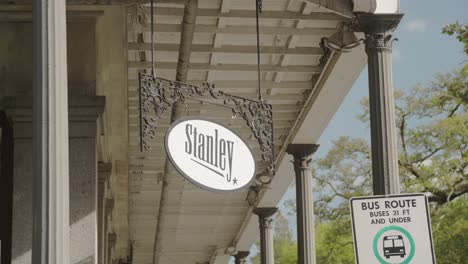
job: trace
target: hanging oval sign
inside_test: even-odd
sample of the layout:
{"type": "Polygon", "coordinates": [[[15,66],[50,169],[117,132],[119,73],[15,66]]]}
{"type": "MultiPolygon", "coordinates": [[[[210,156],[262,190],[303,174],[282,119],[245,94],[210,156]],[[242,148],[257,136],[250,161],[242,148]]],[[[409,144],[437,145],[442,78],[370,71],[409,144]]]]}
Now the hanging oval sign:
{"type": "Polygon", "coordinates": [[[179,120],[168,129],[165,140],[166,151],[170,160],[180,174],[194,184],[204,189],[218,191],[232,191],[241,189],[249,185],[254,178],[255,174],[255,160],[251,151],[245,142],[235,133],[227,128],[223,125],[201,118],[188,118],[179,120]]]}

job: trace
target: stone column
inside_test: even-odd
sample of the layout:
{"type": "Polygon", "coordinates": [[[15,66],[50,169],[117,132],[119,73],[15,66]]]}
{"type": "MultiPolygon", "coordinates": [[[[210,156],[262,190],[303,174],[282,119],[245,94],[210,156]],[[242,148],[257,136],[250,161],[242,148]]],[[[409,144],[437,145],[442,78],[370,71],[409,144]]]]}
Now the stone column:
{"type": "Polygon", "coordinates": [[[260,235],[260,244],[261,264],[274,264],[274,251],[273,242],[274,244],[272,225],[273,221],[272,216],[277,212],[278,208],[272,207],[265,207],[263,208],[255,208],[253,211],[254,214],[258,215],[259,219],[260,235]]]}
{"type": "Polygon", "coordinates": [[[104,264],[105,250],[105,246],[106,232],[105,223],[107,219],[105,210],[106,206],[106,194],[107,194],[106,190],[108,186],[109,177],[110,177],[112,169],[112,163],[101,163],[101,161],[98,165],[98,189],[97,193],[98,203],[98,210],[97,208],[98,216],[98,228],[97,226],[98,233],[98,250],[97,254],[98,258],[97,264],[104,264]]]}
{"type": "Polygon", "coordinates": [[[399,194],[399,187],[398,158],[397,151],[394,106],[394,91],[392,77],[392,44],[393,40],[392,33],[402,18],[403,14],[382,14],[378,15],[364,14],[358,15],[359,30],[365,33],[365,38],[366,52],[368,56],[369,93],[371,132],[372,160],[373,182],[373,190],[375,195],[392,194],[399,194]]]}
{"type": "Polygon", "coordinates": [[[235,256],[234,254],[235,259],[234,263],[237,264],[247,264],[247,257],[249,256],[250,252],[251,251],[239,251],[235,256]]]}
{"type": "Polygon", "coordinates": [[[294,156],[294,167],[296,178],[296,194],[297,212],[298,264],[316,264],[315,251],[315,241],[314,220],[313,201],[312,178],[310,163],[311,159],[310,156],[318,149],[318,145],[312,144],[290,144],[285,152],[294,156]]]}

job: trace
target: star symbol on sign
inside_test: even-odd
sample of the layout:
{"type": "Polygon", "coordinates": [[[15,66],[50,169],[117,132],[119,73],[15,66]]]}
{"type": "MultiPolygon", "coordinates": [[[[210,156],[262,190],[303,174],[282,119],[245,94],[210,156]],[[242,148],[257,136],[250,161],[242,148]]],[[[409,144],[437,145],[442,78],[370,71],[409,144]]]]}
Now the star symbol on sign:
{"type": "Polygon", "coordinates": [[[233,181],[233,185],[237,185],[238,183],[238,182],[237,178],[234,178],[233,181]]]}

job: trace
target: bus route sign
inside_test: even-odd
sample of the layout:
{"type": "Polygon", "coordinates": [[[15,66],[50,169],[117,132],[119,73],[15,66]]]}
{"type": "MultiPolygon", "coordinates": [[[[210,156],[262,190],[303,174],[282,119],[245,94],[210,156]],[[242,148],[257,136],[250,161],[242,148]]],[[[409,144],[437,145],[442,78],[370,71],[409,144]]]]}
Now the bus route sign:
{"type": "Polygon", "coordinates": [[[356,197],[351,199],[350,204],[356,261],[356,264],[436,264],[433,246],[430,219],[427,198],[424,194],[405,194],[403,195],[356,197]]]}

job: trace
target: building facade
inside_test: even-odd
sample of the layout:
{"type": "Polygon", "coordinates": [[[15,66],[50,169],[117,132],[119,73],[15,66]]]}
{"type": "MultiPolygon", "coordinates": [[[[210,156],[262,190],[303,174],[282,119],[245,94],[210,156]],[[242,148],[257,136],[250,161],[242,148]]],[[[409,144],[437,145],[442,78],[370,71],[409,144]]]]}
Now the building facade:
{"type": "MultiPolygon", "coordinates": [[[[391,44],[387,38],[399,22],[398,1],[305,0],[263,0],[259,26],[260,75],[257,66],[256,1],[214,0],[155,0],[153,9],[148,1],[124,0],[94,0],[42,1],[45,6],[26,0],[0,1],[0,93],[1,159],[0,192],[2,213],[0,233],[2,263],[93,263],[106,264],[225,263],[238,252],[245,253],[259,236],[256,208],[276,206],[301,167],[291,163],[291,159],[306,159],[314,151],[287,149],[292,145],[315,145],[344,98],[370,58],[374,58],[369,67],[374,70],[375,83],[370,90],[391,91],[391,83],[380,82],[382,70],[391,72],[391,44]],[[220,123],[233,130],[247,142],[257,162],[257,178],[249,187],[236,192],[221,193],[205,191],[182,178],[168,161],[164,146],[165,132],[172,122],[184,117],[202,117],[220,123]],[[199,95],[177,102],[161,116],[156,116],[158,124],[147,141],[147,148],[141,149],[141,123],[139,73],[150,73],[153,67],[156,77],[202,87],[206,81],[222,92],[251,100],[262,100],[272,106],[272,112],[275,174],[271,174],[262,156],[262,149],[251,127],[221,100],[199,95]],[[372,49],[371,36],[376,42],[382,33],[384,46],[372,49]],[[339,35],[357,38],[334,38],[339,35]],[[368,41],[358,45],[363,37],[368,41]]],[[[307,199],[302,232],[309,232],[304,241],[313,239],[311,197],[306,189],[300,199],[307,199]]],[[[391,150],[391,131],[378,136],[380,144],[391,150]]],[[[392,99],[376,94],[376,104],[392,99]]],[[[313,263],[313,255],[303,258],[301,263],[313,263]]],[[[385,116],[393,111],[391,106],[378,113],[385,116]]],[[[383,178],[383,186],[395,180],[383,178]]]]}

